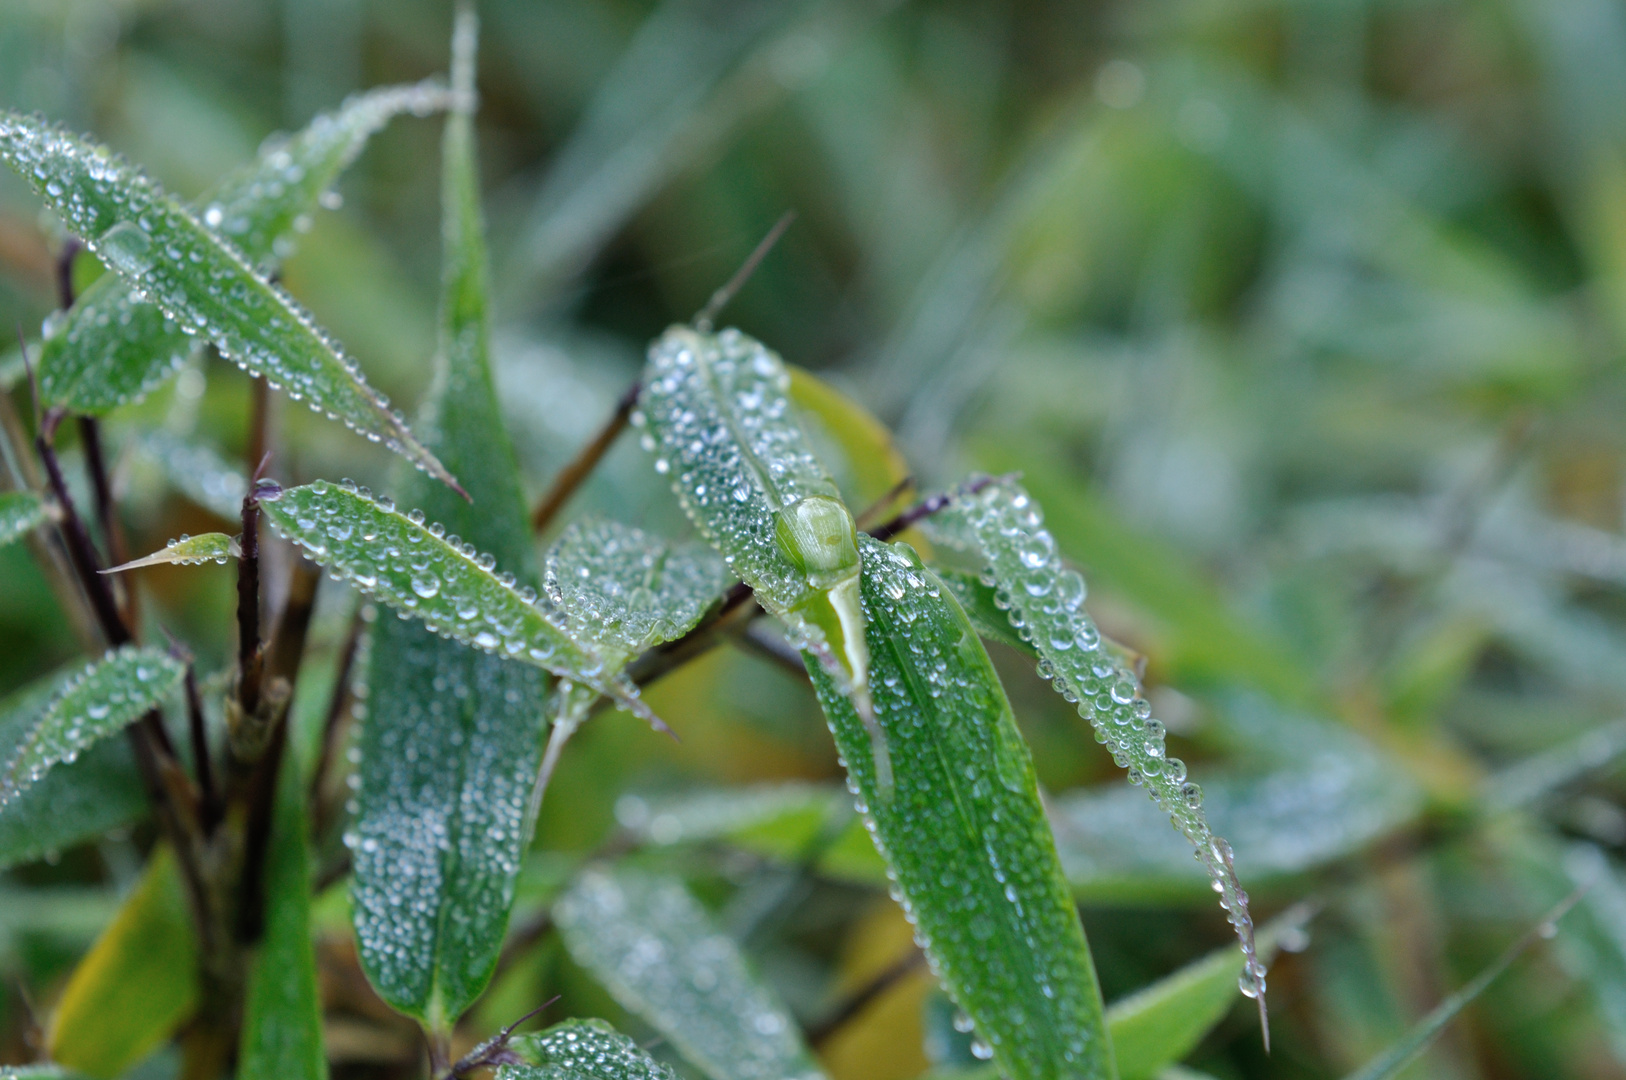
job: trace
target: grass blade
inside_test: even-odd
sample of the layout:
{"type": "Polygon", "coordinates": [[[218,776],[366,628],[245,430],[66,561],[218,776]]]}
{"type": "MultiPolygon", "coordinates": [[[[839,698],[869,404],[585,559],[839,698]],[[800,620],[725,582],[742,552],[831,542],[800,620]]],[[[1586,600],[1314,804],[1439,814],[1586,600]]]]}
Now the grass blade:
{"type": "Polygon", "coordinates": [[[1073,701],[1135,785],[1142,785],[1191,844],[1211,879],[1239,939],[1246,962],[1240,982],[1244,993],[1258,1000],[1264,1023],[1265,967],[1257,959],[1246,895],[1236,878],[1230,845],[1210,830],[1203,812],[1201,787],[1188,780],[1185,763],[1165,755],[1163,723],[1153,718],[1132,671],[1102,643],[1101,635],[1082,606],[1086,589],[1081,575],[1063,566],[1037,505],[1014,481],[1002,478],[973,491],[969,488],[935,522],[944,539],[980,553],[1013,626],[1035,646],[1041,658],[1039,669],[1069,701],[1073,701]]]}
{"type": "Polygon", "coordinates": [[[564,1069],[570,1077],[579,1076],[599,1080],[679,1080],[672,1068],[653,1059],[631,1039],[600,1020],[576,1020],[555,1026],[539,1034],[523,1036],[510,1042],[510,1050],[530,1064],[504,1066],[498,1073],[499,1080],[557,1080],[564,1069]]]}
{"type": "MultiPolygon", "coordinates": [[[[308,228],[316,208],[333,203],[332,185],[377,131],[402,112],[423,116],[446,105],[445,86],[428,81],[413,85],[384,87],[354,96],[334,112],[318,115],[306,128],[288,138],[268,140],[255,161],[228,177],[191,206],[192,214],[262,271],[270,272],[293,251],[294,236],[308,228]]],[[[50,331],[40,349],[39,386],[45,399],[93,416],[141,399],[176,372],[195,347],[197,341],[159,308],[137,296],[126,280],[117,274],[100,277],[50,331]]]]}
{"type": "Polygon", "coordinates": [[[554,908],[554,917],[571,956],[598,979],[623,1006],[657,1028],[686,1058],[713,1080],[814,1080],[823,1076],[803,1044],[797,1026],[775,994],[755,977],[734,941],[722,932],[679,880],[632,869],[596,866],[586,869],[554,908]]]}
{"type": "Polygon", "coordinates": [[[208,533],[194,537],[183,534],[179,539],[171,541],[163,548],[152,554],[109,569],[102,573],[115,573],[148,566],[168,564],[195,565],[210,562],[223,565],[230,558],[240,557],[241,553],[236,539],[221,533],[208,533]]]}
{"type": "Polygon", "coordinates": [[[43,500],[38,496],[28,492],[9,492],[0,494],[0,547],[9,544],[21,538],[46,520],[47,512],[43,500]]]}
{"type": "Polygon", "coordinates": [[[67,683],[27,735],[21,739],[0,774],[0,809],[43,777],[55,764],[74,761],[82,752],[131,723],[156,706],[181,683],[186,667],[160,650],[127,646],[111,651],[67,683]]]}
{"type": "Polygon", "coordinates": [[[866,821],[940,980],[977,1027],[981,1048],[1011,1080],[1116,1075],[1092,961],[1038,796],[1031,759],[986,653],[958,605],[907,545],[885,545],[864,537],[863,601],[870,639],[876,717],[892,748],[896,786],[894,798],[882,801],[860,718],[817,665],[808,665],[866,821]]]}
{"type": "Polygon", "coordinates": [[[106,149],[40,121],[0,110],[0,156],[25,179],[112,270],[189,334],[206,337],[229,359],[320,411],[390,448],[443,481],[457,483],[434,456],[423,447],[383,396],[367,384],[358,367],[292,298],[255,269],[250,260],[139,171],[106,149]]]}

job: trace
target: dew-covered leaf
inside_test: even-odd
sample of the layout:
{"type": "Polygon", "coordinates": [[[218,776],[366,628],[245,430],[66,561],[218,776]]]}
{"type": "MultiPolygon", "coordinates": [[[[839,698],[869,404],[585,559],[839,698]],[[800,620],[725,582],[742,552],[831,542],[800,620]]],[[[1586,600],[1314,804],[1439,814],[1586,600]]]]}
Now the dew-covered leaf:
{"type": "Polygon", "coordinates": [[[994,586],[984,584],[977,575],[956,569],[933,567],[934,571],[942,583],[955,597],[979,636],[987,640],[997,641],[1032,658],[1038,658],[1037,650],[1012,627],[1005,611],[998,606],[998,593],[994,586]]]}
{"type": "Polygon", "coordinates": [[[195,935],[176,859],[166,846],[154,850],[140,881],[114,919],[71,975],[47,1029],[47,1052],[54,1061],[102,1080],[116,1078],[163,1042],[190,1015],[199,994],[195,935]]]}
{"type": "MultiPolygon", "coordinates": [[[[651,345],[636,422],[644,430],[645,446],[656,453],[656,471],[670,474],[680,502],[705,537],[723,554],[731,569],[754,589],[758,603],[786,622],[797,645],[812,650],[843,691],[852,694],[861,715],[868,715],[868,666],[858,594],[860,563],[853,520],[835,484],[817,458],[788,398],[791,379],[781,359],[760,343],[732,328],[712,336],[678,325],[651,345]]],[[[879,740],[873,750],[885,773],[885,746],[879,740]]]]}
{"type": "Polygon", "coordinates": [[[737,944],[720,929],[680,880],[631,868],[595,865],[585,869],[552,911],[571,958],[590,972],[623,1006],[658,1030],[682,1055],[713,1080],[815,1080],[824,1076],[804,1046],[795,1022],[773,992],[755,976],[737,944]]]}
{"type": "Polygon", "coordinates": [[[166,564],[193,565],[205,563],[225,564],[228,559],[240,557],[241,553],[236,539],[221,533],[209,533],[196,536],[183,535],[152,554],[111,568],[103,573],[115,573],[143,567],[166,564]]]}
{"type": "Polygon", "coordinates": [[[88,748],[132,722],[157,705],[181,682],[186,668],[179,661],[157,649],[127,646],[111,651],[69,681],[11,753],[0,773],[0,807],[4,807],[59,763],[72,762],[88,748]]]}
{"type": "Polygon", "coordinates": [[[40,497],[30,492],[0,492],[0,546],[14,542],[44,522],[47,517],[46,505],[40,497]]]}
{"type": "Polygon", "coordinates": [[[662,846],[726,839],[742,840],[754,850],[769,851],[787,858],[801,851],[827,818],[849,799],[838,787],[791,781],[703,790],[672,795],[623,794],[615,804],[616,824],[641,841],[662,846]]]}
{"type": "Polygon", "coordinates": [[[671,1067],[652,1058],[633,1041],[602,1020],[571,1020],[536,1034],[522,1036],[512,1040],[508,1048],[527,1064],[504,1066],[497,1075],[504,1080],[563,1080],[580,1076],[592,1080],[679,1080],[671,1067]]]}
{"type": "MultiPolygon", "coordinates": [[[[0,806],[0,868],[43,858],[132,821],[145,811],[148,801],[127,742],[115,738],[92,747],[71,764],[58,764],[36,783],[0,806]]],[[[75,673],[55,673],[25,687],[0,702],[0,761],[9,761],[36,727],[45,710],[75,673]]]]}
{"type": "Polygon", "coordinates": [[[352,911],[363,969],[384,1001],[438,1030],[446,1030],[485,988],[502,946],[530,826],[527,818],[544,725],[545,675],[536,665],[574,673],[603,661],[574,645],[554,619],[534,605],[537,573],[516,459],[503,427],[489,371],[485,257],[472,132],[475,23],[460,16],[454,38],[453,79],[461,106],[449,115],[443,141],[443,292],[434,382],[419,425],[424,440],[466,482],[472,505],[420,474],[405,472],[395,492],[417,509],[406,517],[343,488],[329,488],[291,517],[311,553],[365,590],[418,621],[387,619],[375,628],[367,671],[367,711],[359,728],[356,815],[346,836],[353,860],[352,911]],[[425,512],[467,541],[421,526],[425,512]]]}
{"type": "Polygon", "coordinates": [[[1110,1077],[1114,1070],[1092,961],[1039,799],[1032,762],[988,656],[958,605],[906,544],[887,545],[864,537],[862,598],[869,634],[876,719],[891,746],[896,791],[883,799],[869,755],[866,729],[852,707],[814,663],[810,671],[876,846],[887,860],[900,895],[939,978],[973,1022],[1002,1073],[1014,1080],[1057,1077],[1110,1077]]]}
{"type": "Polygon", "coordinates": [[[425,450],[384,397],[366,383],[358,367],[294,300],[255,268],[248,259],[142,173],[106,149],[35,119],[0,111],[0,154],[109,267],[189,334],[207,338],[226,357],[325,414],[386,445],[440,479],[456,483],[434,455],[425,450]]]}
{"type": "Polygon", "coordinates": [[[1251,997],[1263,998],[1266,972],[1254,955],[1253,929],[1246,895],[1236,877],[1230,845],[1211,831],[1202,809],[1202,789],[1187,778],[1186,764],[1165,754],[1163,723],[1153,718],[1132,671],[1103,643],[1099,631],[1084,608],[1085,586],[1082,575],[1064,565],[1037,505],[1015,481],[1008,478],[988,481],[978,489],[969,484],[937,520],[935,536],[981,555],[1013,627],[1033,644],[1040,657],[1040,670],[1092,726],[1133,783],[1142,786],[1190,843],[1220,894],[1220,900],[1249,960],[1244,976],[1251,997]]]}
{"type": "MultiPolygon", "coordinates": [[[[192,205],[191,212],[210,230],[236,248],[250,264],[267,273],[292,251],[295,235],[307,227],[317,207],[337,200],[331,187],[375,132],[404,111],[421,116],[444,106],[447,96],[443,86],[429,81],[415,85],[385,87],[354,96],[334,112],[318,115],[305,129],[291,136],[266,141],[255,161],[231,175],[192,205]]],[[[99,414],[140,399],[175,373],[195,349],[198,339],[183,332],[174,318],[133,294],[131,283],[117,274],[106,274],[91,285],[46,336],[39,353],[39,387],[44,398],[80,413],[99,414]]]]}
{"type": "Polygon", "coordinates": [[[137,444],[141,453],[155,461],[162,473],[177,490],[195,503],[228,520],[239,520],[242,501],[248,491],[248,481],[244,474],[211,447],[189,442],[162,430],[145,434],[137,444]]]}
{"type": "Polygon", "coordinates": [[[544,585],[551,599],[559,606],[572,637],[597,643],[605,657],[631,657],[656,644],[676,639],[694,626],[731,580],[725,563],[711,548],[698,544],[672,544],[640,530],[611,521],[592,520],[570,524],[547,555],[544,585]]]}

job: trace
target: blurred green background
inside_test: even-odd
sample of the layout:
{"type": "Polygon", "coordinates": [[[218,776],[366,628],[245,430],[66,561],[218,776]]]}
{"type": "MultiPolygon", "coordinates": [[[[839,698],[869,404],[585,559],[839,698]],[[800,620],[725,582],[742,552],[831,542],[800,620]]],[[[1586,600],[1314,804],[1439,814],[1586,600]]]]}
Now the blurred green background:
{"type": "MultiPolygon", "coordinates": [[[[589,437],[638,370],[647,339],[697,310],[784,210],[799,217],[725,318],[826,378],[886,420],[925,490],[952,484],[970,469],[1022,470],[1108,633],[1146,655],[1150,699],[1204,790],[1262,918],[1305,895],[1323,902],[1304,950],[1283,958],[1270,978],[1276,1053],[1264,1057],[1250,1011],[1238,1007],[1190,1059],[1216,1078],[1339,1076],[1384,1048],[1582,879],[1597,882],[1576,912],[1502,978],[1407,1076],[1486,1079],[1626,1076],[1626,775],[1617,766],[1626,680],[1626,7],[1613,0],[1237,0],[880,2],[876,0],[482,0],[481,149],[497,298],[499,385],[533,493],[589,437]]],[[[408,0],[6,0],[0,3],[0,104],[34,110],[109,142],[186,198],[352,90],[444,71],[449,5],[408,0]]],[[[533,885],[545,893],[550,851],[592,849],[614,825],[648,823],[648,799],[749,782],[837,780],[834,752],[808,688],[749,652],[720,650],[650,695],[685,740],[676,747],[621,715],[594,722],[572,745],[547,800],[533,885]]],[[[1045,783],[1109,1002],[1223,943],[1228,929],[1175,836],[1017,653],[995,650],[1045,783]]],[[[286,267],[285,281],[397,402],[413,403],[428,378],[438,278],[438,122],[406,119],[376,138],[286,267]]],[[[798,874],[751,837],[687,848],[655,836],[746,938],[767,974],[806,1019],[912,946],[861,844],[831,848],[816,874],[798,874]]],[[[31,1028],[133,874],[149,838],[139,832],[0,875],[0,1061],[28,1059],[31,1028]]],[[[138,425],[241,456],[248,382],[218,360],[110,421],[134,551],[225,525],[135,451],[138,425]]],[[[923,974],[901,982],[820,1047],[837,1080],[905,1078],[964,1057],[923,974]]],[[[340,1076],[411,1076],[418,1047],[367,992],[348,950],[340,888],[324,901],[323,976],[340,1076]]],[[[0,177],[0,324],[33,333],[54,305],[55,227],[11,174],[0,177]]],[[[0,550],[0,691],[73,657],[73,640],[23,547],[0,550]]],[[[560,991],[563,1011],[623,1017],[546,939],[519,952],[469,1026],[470,1038],[560,991]]],[[[230,647],[228,572],[156,573],[150,613],[217,665],[230,647]]],[[[388,461],[345,430],[286,405],[281,477],[383,479],[388,461]]],[[[630,438],[572,504],[674,534],[686,526],[630,438]]],[[[342,634],[347,600],[332,591],[317,650],[342,634]]]]}

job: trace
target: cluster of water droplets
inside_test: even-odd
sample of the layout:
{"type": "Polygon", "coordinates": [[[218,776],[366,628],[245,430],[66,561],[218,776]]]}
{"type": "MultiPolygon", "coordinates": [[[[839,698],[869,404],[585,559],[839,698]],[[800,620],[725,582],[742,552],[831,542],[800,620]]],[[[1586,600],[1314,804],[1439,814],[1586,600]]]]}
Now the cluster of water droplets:
{"type": "Polygon", "coordinates": [[[1166,755],[1164,725],[1153,717],[1132,673],[1116,655],[1102,647],[1101,636],[1083,606],[1086,588],[1081,575],[1064,565],[1035,501],[1013,480],[978,480],[963,488],[956,500],[933,521],[934,534],[948,544],[976,550],[986,562],[983,581],[997,590],[997,603],[1006,611],[1012,627],[1040,653],[1038,672],[1078,709],[1134,785],[1142,785],[1193,846],[1241,943],[1246,966],[1238,984],[1245,995],[1256,998],[1264,994],[1266,969],[1256,954],[1247,894],[1237,880],[1230,845],[1209,829],[1202,808],[1202,792],[1181,760],[1166,755]]]}
{"type": "Polygon", "coordinates": [[[691,628],[728,585],[731,576],[725,563],[711,548],[700,544],[675,545],[630,526],[603,520],[573,522],[548,551],[543,587],[562,614],[573,637],[599,643],[605,651],[629,657],[659,643],[675,639],[691,628]]]}
{"type": "Polygon", "coordinates": [[[209,533],[194,537],[184,533],[177,539],[170,539],[164,548],[152,554],[115,568],[121,571],[135,568],[162,564],[193,565],[212,563],[223,565],[231,558],[238,557],[240,553],[236,539],[221,533],[209,533]]]}
{"type": "Polygon", "coordinates": [[[160,650],[129,645],[112,650],[67,681],[28,734],[19,743],[0,774],[0,807],[40,779],[53,765],[74,761],[84,750],[115,733],[159,704],[182,680],[186,667],[160,650]]]}
{"type": "Polygon", "coordinates": [[[497,1075],[506,1080],[556,1080],[560,1075],[558,1069],[568,1070],[571,1076],[591,1077],[595,1080],[679,1080],[671,1067],[652,1058],[631,1039],[600,1020],[579,1020],[565,1023],[538,1034],[516,1038],[509,1044],[514,1053],[533,1065],[527,1066],[504,1066],[497,1075]]]}
{"type": "Polygon", "coordinates": [[[46,504],[38,496],[28,492],[0,493],[0,547],[20,538],[47,519],[46,504]]]}
{"type": "Polygon", "coordinates": [[[443,481],[452,479],[434,456],[421,446],[386,398],[367,384],[358,366],[291,296],[261,275],[246,257],[134,167],[107,150],[40,121],[0,112],[0,154],[47,199],[71,230],[124,279],[132,298],[158,306],[184,335],[207,338],[225,356],[322,413],[387,446],[443,481]]]}
{"type": "Polygon", "coordinates": [[[562,937],[574,960],[594,974],[624,1007],[651,1023],[705,1074],[749,1080],[824,1080],[801,1040],[796,1023],[770,989],[754,977],[737,943],[717,926],[679,880],[628,868],[594,866],[584,870],[552,910],[562,937]]]}

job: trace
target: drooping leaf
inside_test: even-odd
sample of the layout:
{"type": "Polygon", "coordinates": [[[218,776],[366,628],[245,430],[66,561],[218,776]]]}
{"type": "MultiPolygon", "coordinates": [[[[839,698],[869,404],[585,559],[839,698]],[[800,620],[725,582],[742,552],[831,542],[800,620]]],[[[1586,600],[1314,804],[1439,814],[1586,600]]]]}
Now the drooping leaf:
{"type": "MultiPolygon", "coordinates": [[[[414,85],[383,87],[352,97],[332,113],[321,114],[294,136],[267,141],[255,161],[228,177],[189,208],[201,223],[237,250],[255,268],[268,273],[292,251],[294,235],[306,228],[317,207],[332,200],[331,187],[376,131],[405,111],[421,116],[445,106],[445,87],[431,81],[414,85]]],[[[99,278],[48,333],[39,353],[39,386],[44,398],[80,413],[99,414],[140,399],[176,372],[198,344],[195,337],[184,332],[173,317],[134,294],[131,283],[116,273],[99,278]]]]}
{"type": "Polygon", "coordinates": [[[154,852],[139,883],[117,915],[71,976],[49,1023],[47,1049],[52,1060],[101,1080],[113,1080],[163,1042],[192,1013],[198,993],[195,935],[176,860],[167,847],[154,852]]]}
{"type": "Polygon", "coordinates": [[[359,736],[357,814],[346,836],[353,858],[352,911],[363,968],[385,1002],[443,1032],[487,986],[500,951],[528,838],[530,804],[544,724],[545,675],[538,668],[584,673],[602,671],[602,659],[573,644],[556,615],[533,606],[537,576],[516,460],[503,428],[489,370],[485,255],[472,129],[475,23],[460,15],[453,37],[453,80],[458,106],[449,116],[443,140],[443,289],[435,377],[419,426],[426,442],[466,482],[472,504],[417,473],[402,476],[396,493],[416,509],[409,518],[337,487],[295,515],[293,525],[328,553],[319,558],[417,622],[388,619],[374,631],[367,677],[369,694],[359,736]],[[332,522],[354,522],[353,534],[308,530],[301,519],[325,506],[332,522]],[[467,540],[420,526],[424,512],[467,540]]]}
{"type": "Polygon", "coordinates": [[[817,376],[795,365],[786,365],[791,378],[788,394],[797,407],[821,426],[839,448],[847,463],[854,506],[867,507],[893,489],[909,475],[909,468],[886,426],[854,400],[817,376]]]}
{"type": "Polygon", "coordinates": [[[896,788],[892,799],[881,798],[861,719],[816,664],[808,666],[868,824],[940,980],[971,1019],[1001,1072],[1014,1080],[1060,1077],[1112,1077],[1113,1067],[1093,965],[1038,796],[1032,763],[987,655],[958,605],[906,544],[888,545],[863,537],[863,600],[870,639],[876,716],[892,748],[896,788]]]}
{"type": "Polygon", "coordinates": [[[679,1080],[671,1067],[653,1059],[632,1040],[601,1020],[574,1020],[550,1028],[543,1032],[514,1039],[509,1048],[529,1064],[504,1066],[497,1075],[506,1080],[564,1080],[565,1075],[593,1080],[679,1080]]]}
{"type": "MultiPolygon", "coordinates": [[[[753,590],[760,605],[785,621],[797,646],[812,650],[845,693],[852,694],[860,715],[868,716],[868,664],[858,594],[860,563],[853,520],[836,486],[815,455],[789,401],[790,376],[778,355],[735,329],[711,336],[679,325],[651,345],[635,424],[645,429],[645,445],[656,453],[656,471],[672,475],[674,492],[698,528],[753,590]]],[[[878,738],[873,751],[885,776],[886,745],[878,738]]]]}
{"type": "Polygon", "coordinates": [[[164,475],[177,490],[197,504],[228,520],[238,520],[243,499],[248,489],[248,482],[243,473],[208,446],[188,442],[162,430],[148,433],[138,443],[141,452],[155,460],[164,475]]]}
{"type": "Polygon", "coordinates": [[[0,156],[28,182],[105,263],[188,334],[208,338],[223,355],[327,415],[386,445],[438,478],[456,484],[440,462],[422,446],[382,395],[367,384],[358,368],[290,296],[255,269],[250,260],[139,171],[106,149],[37,120],[8,111],[0,113],[0,156]]]}
{"type": "Polygon", "coordinates": [[[47,513],[44,501],[38,496],[28,492],[0,492],[0,546],[11,543],[21,538],[46,520],[47,513]]]}
{"type": "Polygon", "coordinates": [[[586,868],[552,910],[563,940],[576,962],[593,974],[621,1004],[657,1029],[689,1060],[713,1080],[817,1080],[823,1075],[804,1046],[797,1026],[777,996],[753,974],[735,942],[723,932],[679,880],[631,868],[594,866],[586,868]]]}
{"type": "MultiPolygon", "coordinates": [[[[0,806],[0,868],[42,858],[134,820],[147,808],[147,799],[126,741],[114,739],[92,747],[71,764],[58,764],[36,783],[0,806]]],[[[38,680],[0,702],[0,761],[10,761],[37,726],[46,709],[73,676],[56,673],[38,680]]]]}
{"type": "Polygon", "coordinates": [[[1013,479],[1005,478],[967,486],[936,521],[938,536],[981,555],[1017,630],[1033,644],[1040,657],[1040,670],[1091,724],[1120,767],[1127,769],[1132,783],[1142,785],[1191,844],[1220,894],[1220,902],[1238,935],[1247,963],[1243,977],[1247,992],[1264,1003],[1265,969],[1256,957],[1247,897],[1236,877],[1230,844],[1212,832],[1202,811],[1202,789],[1187,778],[1186,764],[1165,754],[1163,723],[1151,717],[1150,705],[1141,697],[1134,673],[1103,644],[1100,633],[1083,607],[1085,585],[1081,575],[1063,565],[1037,505],[1013,479]]]}
{"type": "Polygon", "coordinates": [[[322,1007],[317,980],[310,921],[312,886],[305,803],[307,788],[299,754],[287,752],[279,770],[277,801],[264,871],[264,928],[248,981],[237,1069],[239,1080],[326,1080],[328,1069],[322,1034],[322,1007]]]}
{"type": "Polygon", "coordinates": [[[192,565],[207,563],[225,564],[228,559],[240,557],[241,553],[236,539],[221,533],[208,533],[194,537],[183,534],[179,539],[170,542],[163,548],[152,554],[109,569],[103,573],[115,573],[148,566],[167,564],[192,565]]]}
{"type": "Polygon", "coordinates": [[[125,646],[88,665],[79,676],[68,682],[13,751],[0,772],[0,808],[4,806],[43,777],[53,765],[73,761],[88,748],[132,722],[157,705],[183,680],[185,665],[157,649],[125,646]]]}

